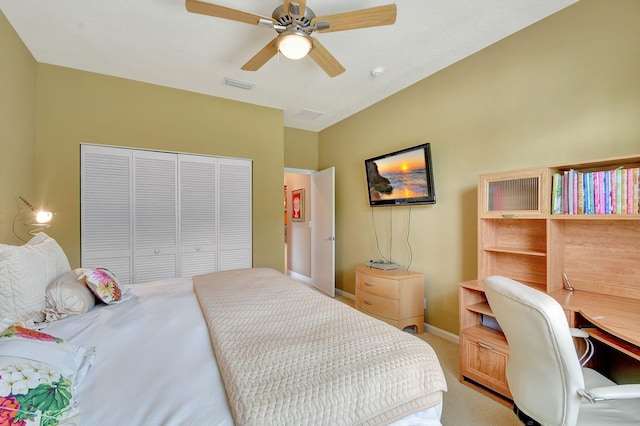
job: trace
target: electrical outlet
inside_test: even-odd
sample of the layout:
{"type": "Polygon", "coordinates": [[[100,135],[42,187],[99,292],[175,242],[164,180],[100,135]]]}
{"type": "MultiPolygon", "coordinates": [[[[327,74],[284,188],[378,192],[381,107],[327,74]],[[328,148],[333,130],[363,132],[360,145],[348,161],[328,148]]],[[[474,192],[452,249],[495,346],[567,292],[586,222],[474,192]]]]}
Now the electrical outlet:
{"type": "Polygon", "coordinates": [[[427,302],[425,297],[424,302],[424,309],[428,308],[427,307],[427,302]]]}

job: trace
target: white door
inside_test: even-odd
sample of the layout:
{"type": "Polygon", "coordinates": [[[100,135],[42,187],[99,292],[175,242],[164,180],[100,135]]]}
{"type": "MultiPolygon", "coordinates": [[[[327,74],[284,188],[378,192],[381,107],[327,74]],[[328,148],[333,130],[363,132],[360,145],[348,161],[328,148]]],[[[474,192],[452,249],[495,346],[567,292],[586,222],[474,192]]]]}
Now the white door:
{"type": "Polygon", "coordinates": [[[219,203],[218,224],[219,235],[218,244],[218,271],[247,268],[252,268],[252,161],[242,159],[218,158],[219,203]]]}
{"type": "Polygon", "coordinates": [[[311,256],[312,260],[311,271],[312,285],[332,297],[335,297],[335,168],[332,167],[315,173],[311,177],[311,256]]]}
{"type": "Polygon", "coordinates": [[[132,269],[132,216],[131,205],[133,197],[132,188],[133,159],[132,150],[81,144],[81,266],[87,268],[106,267],[117,276],[122,284],[131,284],[133,276],[132,269]]]}
{"type": "Polygon", "coordinates": [[[179,276],[184,277],[209,273],[217,270],[217,211],[218,207],[217,184],[217,158],[213,157],[178,154],[179,232],[179,246],[180,250],[179,263],[179,276]]]}
{"type": "Polygon", "coordinates": [[[133,265],[133,283],[142,283],[164,277],[177,277],[178,252],[177,205],[177,156],[172,153],[136,150],[133,154],[133,265]]]}

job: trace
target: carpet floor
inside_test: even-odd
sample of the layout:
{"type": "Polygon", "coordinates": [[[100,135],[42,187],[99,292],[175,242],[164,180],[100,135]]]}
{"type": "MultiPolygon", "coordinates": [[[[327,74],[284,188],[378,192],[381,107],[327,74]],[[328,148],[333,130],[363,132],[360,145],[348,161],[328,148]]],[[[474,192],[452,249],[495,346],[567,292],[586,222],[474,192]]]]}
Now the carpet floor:
{"type": "Polygon", "coordinates": [[[521,424],[512,410],[463,384],[458,380],[459,372],[459,345],[430,333],[426,332],[416,335],[432,346],[439,358],[448,386],[448,390],[444,395],[443,412],[441,422],[443,426],[471,425],[476,426],[516,426],[521,424]]]}
{"type": "MultiPolygon", "coordinates": [[[[449,391],[444,394],[443,411],[441,422],[443,426],[518,426],[522,424],[511,409],[459,382],[459,345],[432,333],[425,332],[415,335],[432,346],[437,355],[443,370],[449,391]]],[[[336,296],[335,299],[354,307],[354,301],[343,296],[336,296]]]]}

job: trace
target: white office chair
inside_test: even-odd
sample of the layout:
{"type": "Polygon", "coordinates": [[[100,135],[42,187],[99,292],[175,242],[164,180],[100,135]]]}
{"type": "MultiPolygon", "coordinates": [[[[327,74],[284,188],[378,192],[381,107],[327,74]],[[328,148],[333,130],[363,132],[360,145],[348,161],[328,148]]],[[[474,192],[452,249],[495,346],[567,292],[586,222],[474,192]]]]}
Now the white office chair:
{"type": "Polygon", "coordinates": [[[640,384],[618,385],[591,369],[581,367],[564,311],[557,301],[545,293],[505,277],[491,276],[484,280],[485,293],[496,319],[507,339],[510,352],[507,368],[507,381],[516,406],[515,410],[525,424],[558,426],[591,425],[605,426],[614,425],[640,425],[640,398],[640,388],[640,384]]]}

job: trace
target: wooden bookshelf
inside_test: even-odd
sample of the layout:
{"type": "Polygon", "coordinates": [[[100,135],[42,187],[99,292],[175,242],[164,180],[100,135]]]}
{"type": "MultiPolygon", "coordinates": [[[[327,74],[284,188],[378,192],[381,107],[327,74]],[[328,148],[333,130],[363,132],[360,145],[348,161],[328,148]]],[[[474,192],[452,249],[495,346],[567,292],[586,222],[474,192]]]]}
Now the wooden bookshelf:
{"type": "MultiPolygon", "coordinates": [[[[564,287],[563,274],[567,274],[574,289],[596,295],[617,296],[637,301],[640,297],[640,216],[637,204],[634,214],[552,214],[553,176],[570,171],[585,173],[620,168],[631,169],[640,167],[640,155],[569,164],[484,174],[478,177],[478,280],[461,283],[459,288],[461,353],[460,380],[465,383],[502,402],[510,398],[507,383],[503,383],[504,371],[495,370],[508,356],[508,346],[497,338],[502,333],[482,325],[482,316],[493,316],[482,289],[482,279],[492,275],[503,275],[549,293],[561,291],[564,287]],[[471,367],[470,355],[483,360],[487,370],[480,374],[471,367]]],[[[616,347],[633,357],[637,357],[640,349],[632,344],[630,349],[614,337],[595,328],[591,336],[612,347],[616,347]]],[[[570,326],[575,323],[579,307],[565,309],[570,326]]]]}

